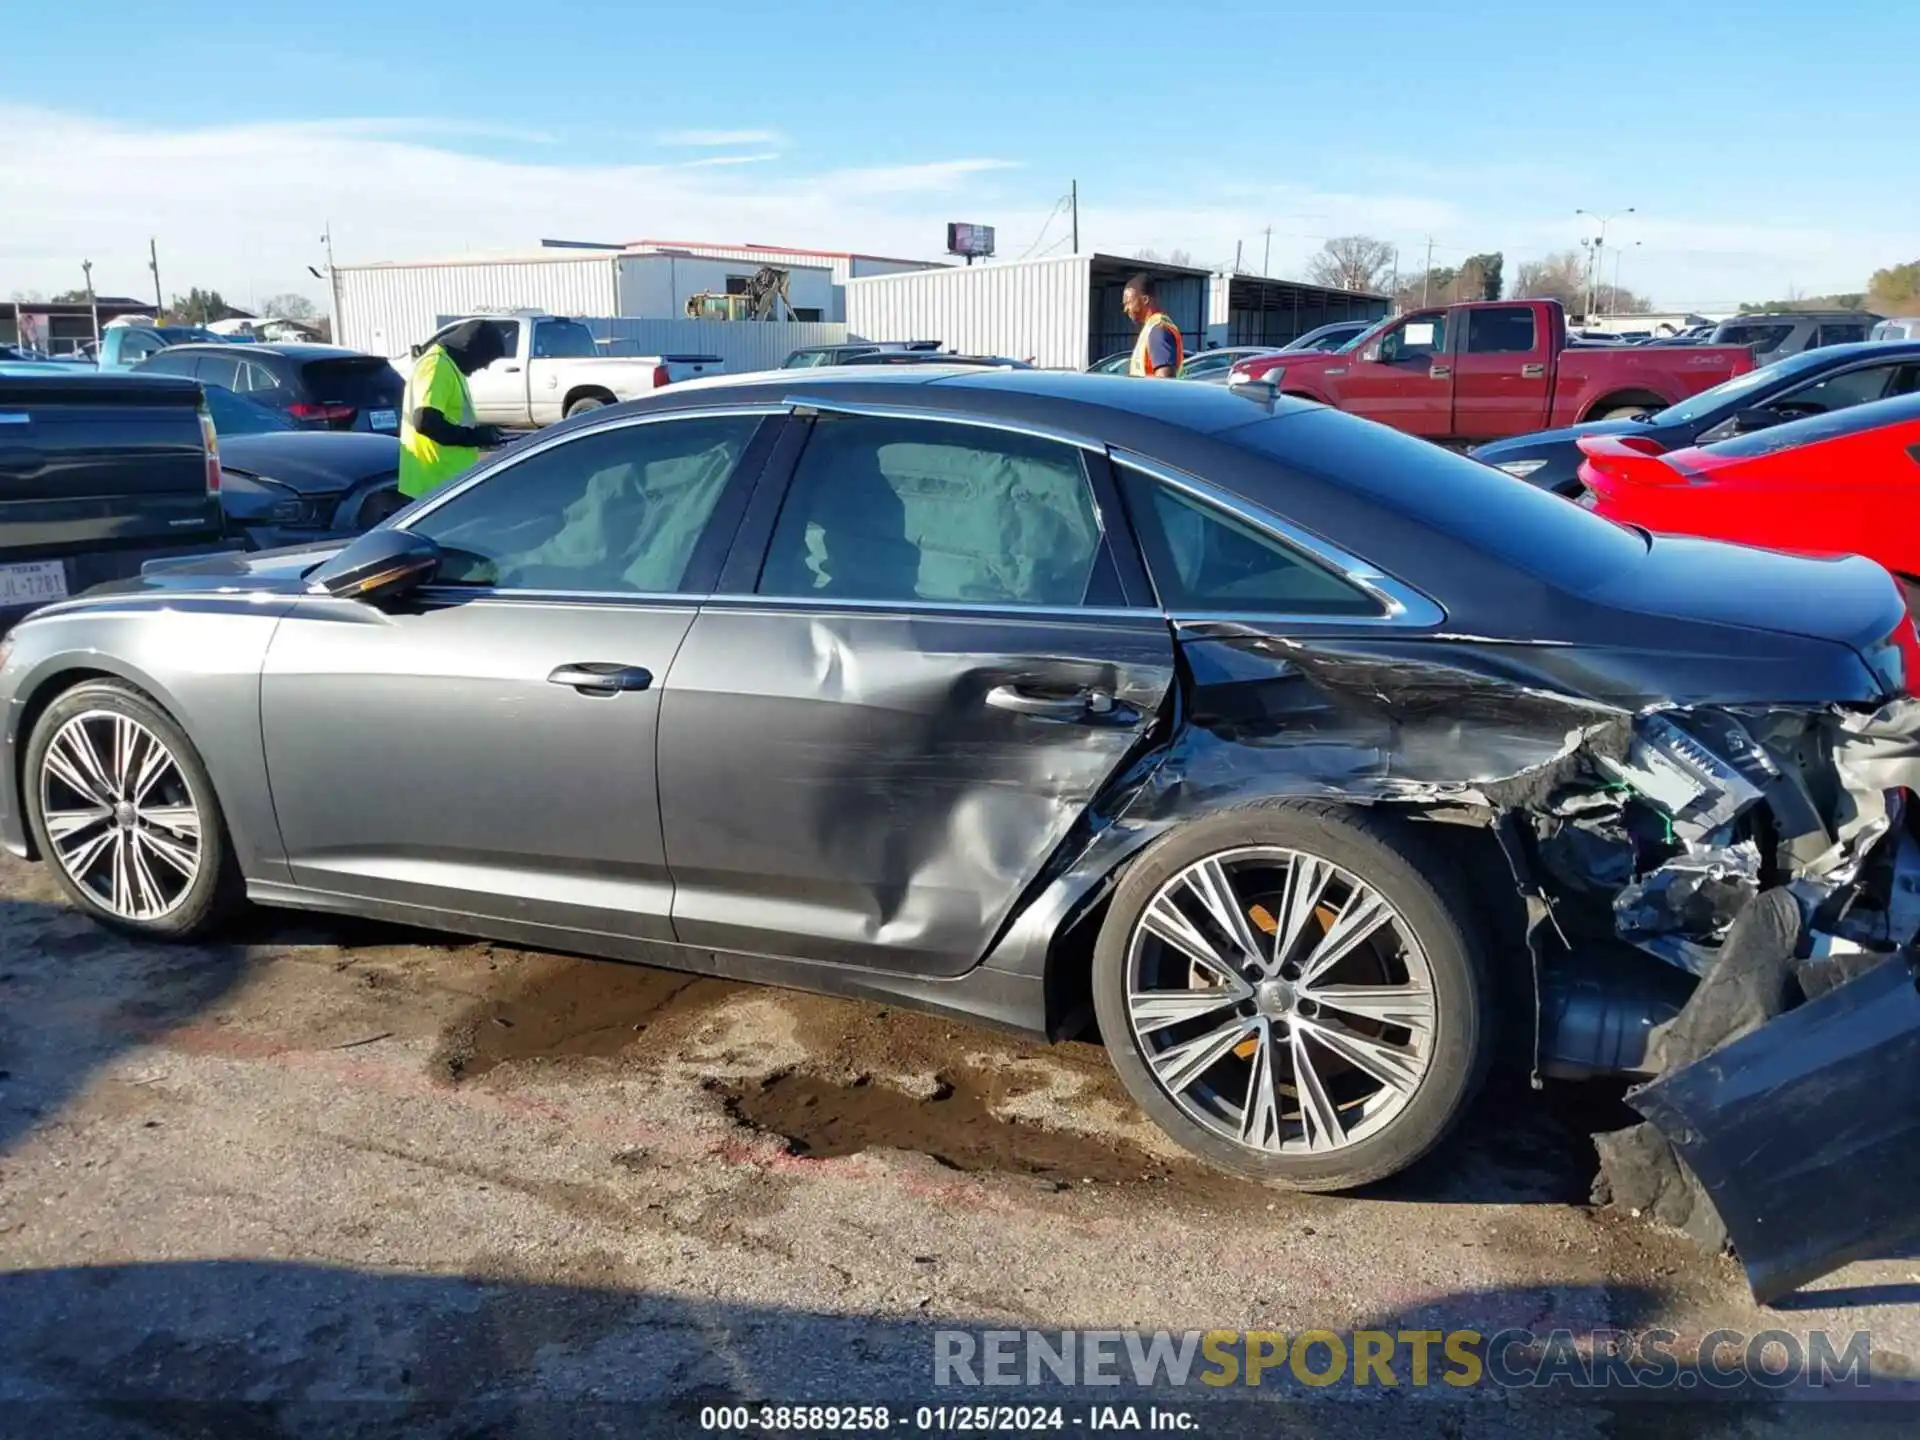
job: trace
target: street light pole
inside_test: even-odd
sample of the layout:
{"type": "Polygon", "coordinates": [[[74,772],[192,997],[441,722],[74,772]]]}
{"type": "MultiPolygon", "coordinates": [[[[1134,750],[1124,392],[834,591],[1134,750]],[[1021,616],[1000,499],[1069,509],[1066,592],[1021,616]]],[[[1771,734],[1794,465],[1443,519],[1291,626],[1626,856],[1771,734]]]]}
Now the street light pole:
{"type": "Polygon", "coordinates": [[[1590,253],[1586,305],[1586,310],[1590,315],[1595,302],[1595,296],[1600,279],[1607,226],[1614,219],[1623,215],[1635,213],[1635,207],[1631,207],[1602,216],[1582,208],[1576,208],[1575,215],[1584,215],[1598,222],[1599,230],[1590,253]]]}
{"type": "Polygon", "coordinates": [[[92,338],[95,354],[97,358],[100,338],[100,333],[97,298],[91,278],[92,263],[89,259],[82,262],[91,317],[92,338]]]}

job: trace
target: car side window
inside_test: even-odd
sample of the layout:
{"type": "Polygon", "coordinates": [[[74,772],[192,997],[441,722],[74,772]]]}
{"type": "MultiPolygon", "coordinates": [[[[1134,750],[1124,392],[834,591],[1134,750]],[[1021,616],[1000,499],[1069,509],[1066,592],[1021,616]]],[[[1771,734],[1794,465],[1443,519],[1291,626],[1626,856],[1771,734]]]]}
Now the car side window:
{"type": "Polygon", "coordinates": [[[1526,305],[1472,310],[1468,312],[1466,351],[1470,354],[1496,354],[1531,353],[1536,347],[1535,311],[1526,305]]]}
{"type": "Polygon", "coordinates": [[[1867,324],[1855,322],[1820,324],[1813,346],[1818,347],[1864,341],[1867,337],[1867,324]]]}
{"type": "Polygon", "coordinates": [[[203,354],[196,360],[195,373],[204,384],[211,384],[237,391],[239,387],[239,362],[227,356],[203,354]]]}
{"type": "Polygon", "coordinates": [[[1386,333],[1379,342],[1379,358],[1384,363],[1419,361],[1424,362],[1445,351],[1446,316],[1444,311],[1410,317],[1397,328],[1386,333]]]}
{"type": "Polygon", "coordinates": [[[828,417],[816,422],[778,517],[758,593],[789,597],[1073,607],[1085,603],[1102,551],[1102,536],[1081,451],[1066,444],[984,427],[935,421],[828,417]]]}
{"type": "Polygon", "coordinates": [[[1891,393],[1902,393],[1888,388],[1900,365],[1887,364],[1862,367],[1828,376],[1775,398],[1767,408],[1792,416],[1806,416],[1826,413],[1879,399],[1891,393]]]}
{"type": "Polygon", "coordinates": [[[760,422],[760,417],[721,415],[597,429],[512,462],[421,515],[406,528],[436,541],[445,553],[437,583],[602,593],[672,593],[681,590],[697,542],[760,422]]]}
{"type": "Polygon", "coordinates": [[[1378,617],[1381,605],[1363,590],[1275,536],[1187,492],[1121,463],[1118,469],[1123,491],[1163,606],[1175,613],[1201,611],[1250,612],[1312,617],[1378,617]]]}
{"type": "Polygon", "coordinates": [[[266,366],[242,360],[239,364],[239,379],[235,389],[243,393],[254,395],[266,394],[281,388],[278,379],[266,366]]]}
{"type": "Polygon", "coordinates": [[[141,365],[142,371],[191,377],[195,374],[195,357],[190,354],[178,354],[163,350],[151,354],[141,365]]]}

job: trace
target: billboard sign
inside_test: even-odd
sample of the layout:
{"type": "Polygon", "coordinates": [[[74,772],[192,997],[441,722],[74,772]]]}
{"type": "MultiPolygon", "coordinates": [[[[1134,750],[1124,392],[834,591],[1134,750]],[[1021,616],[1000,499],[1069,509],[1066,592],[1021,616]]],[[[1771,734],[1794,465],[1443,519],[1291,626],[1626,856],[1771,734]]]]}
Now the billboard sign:
{"type": "Polygon", "coordinates": [[[947,251],[951,254],[973,257],[991,257],[995,252],[995,232],[992,226],[960,222],[952,222],[947,225],[947,251]]]}

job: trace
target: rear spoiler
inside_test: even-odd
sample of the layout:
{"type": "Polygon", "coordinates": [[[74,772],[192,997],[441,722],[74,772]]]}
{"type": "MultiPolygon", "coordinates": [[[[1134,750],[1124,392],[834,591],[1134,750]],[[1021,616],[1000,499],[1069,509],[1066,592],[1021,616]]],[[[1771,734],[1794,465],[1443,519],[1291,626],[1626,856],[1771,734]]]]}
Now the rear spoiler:
{"type": "Polygon", "coordinates": [[[1672,462],[1659,442],[1651,437],[1635,435],[1580,436],[1575,442],[1585,458],[1579,469],[1580,479],[1591,490],[1608,488],[1602,482],[1610,480],[1635,485],[1666,485],[1682,483],[1692,478],[1695,472],[1672,462]]]}

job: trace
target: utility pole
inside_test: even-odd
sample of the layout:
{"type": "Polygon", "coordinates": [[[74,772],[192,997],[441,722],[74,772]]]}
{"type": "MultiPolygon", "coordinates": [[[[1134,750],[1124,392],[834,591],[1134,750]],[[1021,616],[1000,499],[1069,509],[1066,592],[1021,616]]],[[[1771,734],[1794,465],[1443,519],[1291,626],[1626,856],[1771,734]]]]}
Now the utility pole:
{"type": "Polygon", "coordinates": [[[1398,250],[1396,245],[1392,250],[1392,254],[1388,295],[1397,301],[1398,289],[1398,250]]]}
{"type": "Polygon", "coordinates": [[[1236,239],[1236,248],[1232,271],[1235,275],[1240,274],[1242,250],[1242,242],[1236,239]]]}
{"type": "Polygon", "coordinates": [[[1263,261],[1262,274],[1264,278],[1270,275],[1270,257],[1272,228],[1270,224],[1264,229],[1265,243],[1265,248],[1263,252],[1263,261]]]}
{"type": "MultiPolygon", "coordinates": [[[[1610,299],[1609,314],[1616,313],[1620,302],[1621,288],[1620,283],[1621,263],[1626,246],[1616,247],[1615,258],[1615,275],[1612,293],[1610,299]]],[[[1634,241],[1632,246],[1637,249],[1642,242],[1634,241]]]]}
{"type": "Polygon", "coordinates": [[[94,351],[97,358],[100,336],[100,330],[97,297],[91,278],[92,263],[90,259],[81,261],[91,315],[94,351]]]}
{"type": "Polygon", "coordinates": [[[1072,239],[1072,252],[1077,255],[1080,251],[1077,193],[1077,178],[1070,182],[1070,200],[1072,239]]]}
{"type": "Polygon", "coordinates": [[[1431,260],[1434,241],[1432,235],[1427,235],[1426,240],[1426,259],[1422,287],[1422,309],[1428,305],[1432,270],[1431,260]]]}
{"type": "Polygon", "coordinates": [[[154,237],[150,237],[149,247],[150,251],[149,269],[153,274],[155,299],[155,322],[159,323],[164,309],[157,260],[157,246],[154,237]]]}

